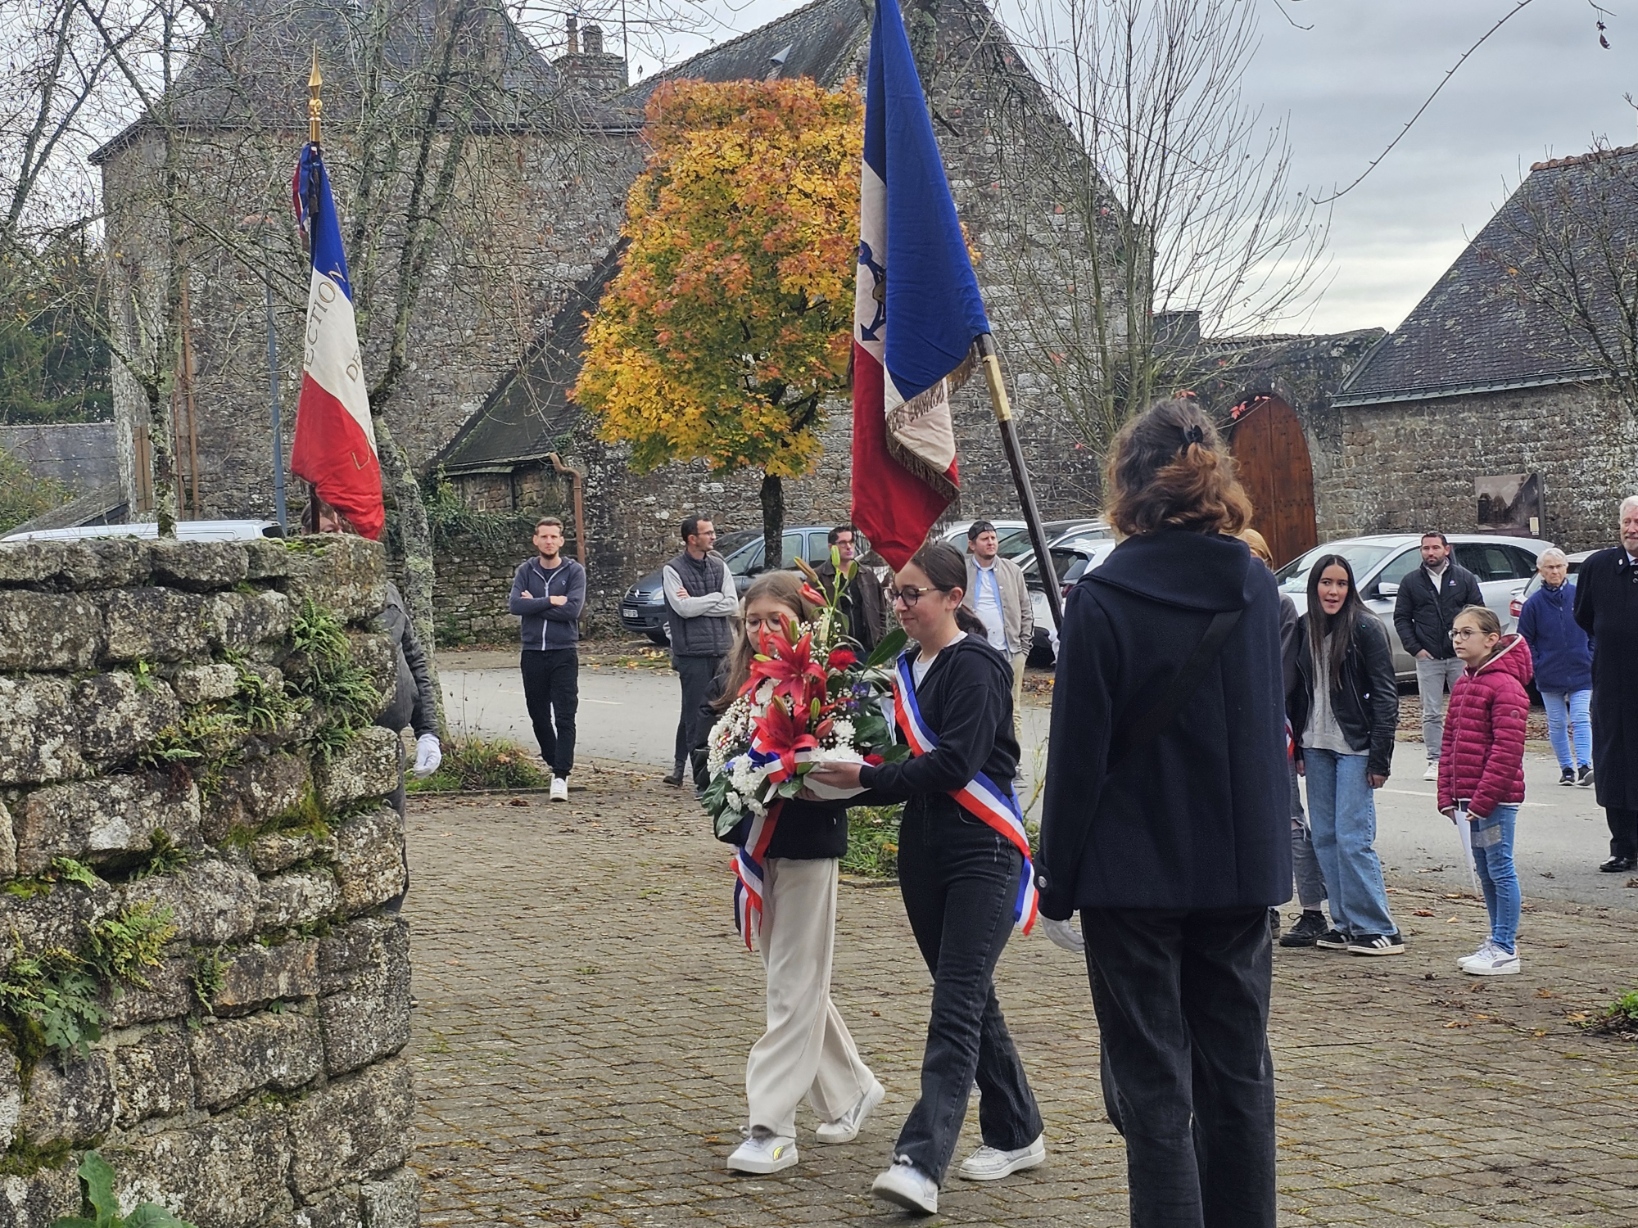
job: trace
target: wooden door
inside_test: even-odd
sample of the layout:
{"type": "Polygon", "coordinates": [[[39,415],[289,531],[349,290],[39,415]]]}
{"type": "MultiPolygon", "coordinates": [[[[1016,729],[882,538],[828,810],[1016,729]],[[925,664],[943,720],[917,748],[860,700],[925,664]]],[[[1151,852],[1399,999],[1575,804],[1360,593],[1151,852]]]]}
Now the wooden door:
{"type": "Polygon", "coordinates": [[[1231,449],[1238,465],[1240,477],[1255,507],[1253,526],[1266,538],[1277,568],[1317,544],[1312,465],[1301,422],[1289,405],[1275,397],[1253,401],[1232,428],[1231,449]]]}

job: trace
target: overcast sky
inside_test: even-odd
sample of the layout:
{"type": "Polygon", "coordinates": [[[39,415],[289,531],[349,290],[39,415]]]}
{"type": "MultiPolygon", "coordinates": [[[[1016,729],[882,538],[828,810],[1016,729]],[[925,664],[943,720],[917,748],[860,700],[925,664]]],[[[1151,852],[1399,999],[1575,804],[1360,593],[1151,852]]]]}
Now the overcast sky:
{"type": "MultiPolygon", "coordinates": [[[[1597,13],[1585,0],[1534,0],[1468,60],[1401,144],[1367,179],[1335,204],[1330,247],[1332,278],[1308,320],[1291,322],[1309,332],[1398,325],[1537,159],[1581,153],[1599,136],[1618,146],[1638,142],[1638,123],[1623,94],[1638,94],[1638,10],[1607,0],[1610,51],[1598,46],[1597,13]]],[[[1262,45],[1247,75],[1247,96],[1271,117],[1289,117],[1295,180],[1320,189],[1348,183],[1379,154],[1466,48],[1516,4],[1516,0],[1284,0],[1252,0],[1261,6],[1262,45]]],[[[791,0],[702,0],[719,41],[797,8],[791,0]]],[[[711,40],[675,37],[673,63],[711,40]]]]}

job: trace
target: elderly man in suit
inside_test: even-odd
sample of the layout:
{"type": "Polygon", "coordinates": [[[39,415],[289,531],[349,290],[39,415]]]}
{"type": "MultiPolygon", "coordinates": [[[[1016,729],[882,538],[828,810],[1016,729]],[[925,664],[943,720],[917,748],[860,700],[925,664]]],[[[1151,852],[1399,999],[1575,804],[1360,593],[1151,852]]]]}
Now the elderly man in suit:
{"type": "Polygon", "coordinates": [[[1604,807],[1611,835],[1610,858],[1599,867],[1605,873],[1626,873],[1638,866],[1638,496],[1630,496],[1620,505],[1620,545],[1590,555],[1577,575],[1573,617],[1593,641],[1592,686],[1593,759],[1596,769],[1594,781],[1598,803],[1604,807]]]}

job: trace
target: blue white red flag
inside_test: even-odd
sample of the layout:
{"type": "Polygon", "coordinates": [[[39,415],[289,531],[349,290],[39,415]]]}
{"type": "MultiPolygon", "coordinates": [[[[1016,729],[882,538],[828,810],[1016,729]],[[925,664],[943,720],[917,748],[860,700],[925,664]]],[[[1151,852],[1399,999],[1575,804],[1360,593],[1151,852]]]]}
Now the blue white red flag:
{"type": "Polygon", "coordinates": [[[307,237],[311,260],[310,294],[304,339],[303,381],[299,397],[291,470],[313,486],[319,497],[342,512],[362,536],[378,541],[384,524],[381,476],[358,341],[345,256],[330,185],[317,144],[305,145],[292,185],[297,219],[307,237]]]}
{"type": "Polygon", "coordinates": [[[875,6],[866,87],[865,133],[861,175],[861,229],[855,303],[853,478],[853,519],[875,549],[896,569],[907,562],[958,490],[959,479],[950,395],[972,372],[974,342],[989,326],[896,0],[881,0],[875,6]]]}

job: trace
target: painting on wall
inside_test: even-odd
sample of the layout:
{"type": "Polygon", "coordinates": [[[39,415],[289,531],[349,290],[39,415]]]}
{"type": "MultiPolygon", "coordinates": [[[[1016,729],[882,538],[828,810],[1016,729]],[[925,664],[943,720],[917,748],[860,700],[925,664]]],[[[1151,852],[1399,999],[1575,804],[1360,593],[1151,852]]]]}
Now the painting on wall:
{"type": "Polygon", "coordinates": [[[1539,536],[1542,519],[1542,496],[1539,475],[1531,473],[1479,477],[1474,480],[1477,505],[1477,524],[1480,531],[1530,536],[1539,536]]]}

